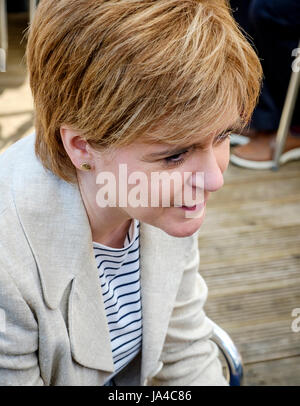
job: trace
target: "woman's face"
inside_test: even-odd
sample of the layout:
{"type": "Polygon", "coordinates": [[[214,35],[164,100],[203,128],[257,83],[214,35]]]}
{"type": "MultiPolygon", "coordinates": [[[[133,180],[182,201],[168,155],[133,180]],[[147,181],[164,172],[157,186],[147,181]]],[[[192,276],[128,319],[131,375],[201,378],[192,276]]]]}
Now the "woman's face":
{"type": "Polygon", "coordinates": [[[223,184],[223,174],[229,164],[229,152],[230,148],[229,131],[223,128],[220,132],[216,132],[206,139],[204,144],[200,137],[194,139],[187,145],[175,146],[167,144],[154,143],[154,144],[145,143],[142,139],[129,146],[118,148],[110,152],[97,152],[94,156],[94,163],[97,188],[97,204],[99,208],[104,200],[109,200],[109,206],[116,205],[112,210],[116,210],[126,218],[134,218],[161,229],[171,236],[184,237],[194,234],[200,227],[205,215],[205,206],[211,192],[217,191],[223,184]],[[161,179],[164,175],[166,184],[161,179]],[[170,181],[171,175],[175,181],[170,181]]]}

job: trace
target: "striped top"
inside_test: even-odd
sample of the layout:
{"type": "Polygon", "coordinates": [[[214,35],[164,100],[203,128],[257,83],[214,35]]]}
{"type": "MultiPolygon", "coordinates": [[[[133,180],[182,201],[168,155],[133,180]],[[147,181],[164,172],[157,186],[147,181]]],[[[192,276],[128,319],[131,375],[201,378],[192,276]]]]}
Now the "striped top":
{"type": "Polygon", "coordinates": [[[141,350],[142,336],[142,317],[140,283],[139,250],[139,221],[134,219],[132,222],[125,239],[123,248],[113,248],[94,242],[93,247],[97,265],[99,277],[110,335],[112,353],[115,369],[114,373],[107,380],[111,378],[128,364],[137,354],[141,350]]]}

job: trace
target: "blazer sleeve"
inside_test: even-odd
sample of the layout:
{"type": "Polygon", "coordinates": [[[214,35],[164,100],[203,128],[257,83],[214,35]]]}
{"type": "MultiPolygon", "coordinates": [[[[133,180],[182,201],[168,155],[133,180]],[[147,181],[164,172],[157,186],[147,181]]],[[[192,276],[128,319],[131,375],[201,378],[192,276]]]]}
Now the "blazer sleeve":
{"type": "Polygon", "coordinates": [[[40,375],[37,353],[38,349],[38,326],[33,314],[29,306],[23,298],[0,257],[0,386],[37,386],[45,385],[40,375]]]}
{"type": "Polygon", "coordinates": [[[152,380],[152,385],[181,386],[227,386],[228,382],[223,376],[221,363],[218,357],[218,349],[215,343],[210,340],[213,328],[203,309],[207,296],[207,287],[205,282],[198,272],[199,268],[199,254],[197,233],[192,238],[191,251],[187,255],[187,260],[173,310],[168,329],[161,357],[162,367],[160,371],[152,380]]]}

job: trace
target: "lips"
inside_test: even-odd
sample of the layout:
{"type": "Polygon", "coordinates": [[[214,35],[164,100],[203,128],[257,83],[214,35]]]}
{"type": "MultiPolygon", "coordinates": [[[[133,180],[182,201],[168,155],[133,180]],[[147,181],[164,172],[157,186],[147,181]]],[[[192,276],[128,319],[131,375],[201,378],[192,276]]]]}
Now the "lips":
{"type": "Polygon", "coordinates": [[[196,206],[197,208],[196,204],[195,206],[189,206],[191,207],[185,206],[180,207],[185,210],[192,211],[196,210],[196,206]]]}
{"type": "Polygon", "coordinates": [[[198,210],[196,211],[203,209],[206,205],[206,201],[205,201],[203,202],[202,202],[198,204],[191,206],[181,206],[182,209],[189,211],[194,211],[198,210]]]}

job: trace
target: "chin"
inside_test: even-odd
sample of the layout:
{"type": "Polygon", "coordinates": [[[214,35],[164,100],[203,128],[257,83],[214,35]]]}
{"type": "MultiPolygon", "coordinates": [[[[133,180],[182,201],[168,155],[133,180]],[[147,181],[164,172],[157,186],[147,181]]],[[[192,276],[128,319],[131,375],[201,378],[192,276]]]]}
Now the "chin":
{"type": "Polygon", "coordinates": [[[199,230],[203,222],[203,215],[201,218],[197,219],[191,219],[185,223],[177,223],[177,222],[172,225],[168,225],[162,230],[164,231],[171,236],[180,238],[187,237],[191,236],[199,230]]]}

